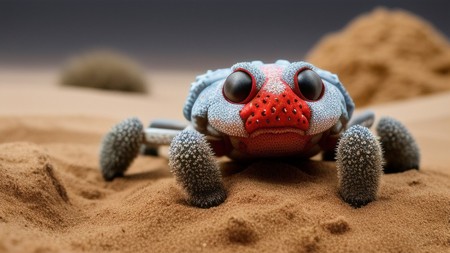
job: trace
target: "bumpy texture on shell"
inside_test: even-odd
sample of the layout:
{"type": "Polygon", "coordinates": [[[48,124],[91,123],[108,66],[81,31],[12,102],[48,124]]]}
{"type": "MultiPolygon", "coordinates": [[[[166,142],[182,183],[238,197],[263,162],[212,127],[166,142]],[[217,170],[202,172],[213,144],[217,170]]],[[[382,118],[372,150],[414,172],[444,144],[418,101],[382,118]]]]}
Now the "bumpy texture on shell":
{"type": "Polygon", "coordinates": [[[376,129],[379,136],[381,144],[384,150],[384,154],[386,162],[385,169],[385,173],[389,173],[402,172],[411,169],[419,169],[420,157],[419,149],[413,137],[403,125],[398,121],[392,118],[387,117],[383,117],[379,122],[376,129]]]}
{"type": "Polygon", "coordinates": [[[337,75],[325,70],[315,67],[315,72],[324,80],[335,86],[340,91],[344,98],[346,107],[346,113],[347,119],[353,118],[352,117],[355,107],[355,105],[351,97],[342,83],[339,79],[337,75]]]}
{"type": "Polygon", "coordinates": [[[190,91],[185,103],[183,110],[183,114],[185,118],[189,121],[191,121],[192,108],[194,104],[201,92],[212,84],[220,80],[224,79],[231,73],[231,69],[219,69],[214,71],[209,70],[204,74],[196,77],[196,81],[191,84],[190,91]]]}
{"type": "Polygon", "coordinates": [[[341,197],[348,203],[354,207],[361,207],[374,200],[375,200],[379,185],[380,177],[382,173],[383,158],[382,157],[382,151],[379,143],[375,136],[370,132],[368,128],[359,125],[355,125],[346,131],[340,139],[337,150],[337,167],[339,190],[341,197]]]}
{"type": "Polygon", "coordinates": [[[209,144],[203,135],[192,129],[185,129],[173,139],[169,149],[169,165],[173,174],[175,175],[176,179],[181,185],[188,195],[188,202],[196,207],[207,208],[221,204],[226,198],[226,193],[222,183],[220,170],[213,152],[209,144]]]}
{"type": "Polygon", "coordinates": [[[103,177],[108,181],[114,179],[115,177],[122,176],[125,171],[129,166],[138,154],[143,138],[143,124],[136,118],[129,118],[124,120],[112,128],[110,132],[104,137],[101,147],[100,156],[100,166],[103,177]]]}

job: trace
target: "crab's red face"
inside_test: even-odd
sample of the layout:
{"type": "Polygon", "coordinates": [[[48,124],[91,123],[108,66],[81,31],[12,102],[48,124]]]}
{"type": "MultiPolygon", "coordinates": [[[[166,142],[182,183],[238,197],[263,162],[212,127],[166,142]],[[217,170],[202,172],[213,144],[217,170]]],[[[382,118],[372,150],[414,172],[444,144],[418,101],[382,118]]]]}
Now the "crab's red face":
{"type": "Polygon", "coordinates": [[[232,103],[243,104],[244,106],[240,112],[240,116],[244,123],[245,129],[250,137],[265,133],[280,133],[295,132],[303,135],[309,129],[311,116],[311,111],[306,101],[316,101],[320,99],[324,92],[324,86],[320,77],[313,70],[306,68],[298,70],[294,77],[290,86],[282,76],[282,68],[275,65],[267,65],[260,68],[265,77],[263,84],[258,87],[255,78],[250,72],[243,69],[236,69],[226,80],[223,87],[223,93],[225,98],[232,103]]]}

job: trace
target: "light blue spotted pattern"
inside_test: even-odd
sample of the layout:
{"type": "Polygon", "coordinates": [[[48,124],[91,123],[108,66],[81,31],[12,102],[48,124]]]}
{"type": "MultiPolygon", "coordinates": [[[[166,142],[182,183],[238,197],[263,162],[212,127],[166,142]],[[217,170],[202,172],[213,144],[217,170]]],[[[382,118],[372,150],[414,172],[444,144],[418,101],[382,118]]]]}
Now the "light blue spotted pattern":
{"type": "MultiPolygon", "coordinates": [[[[205,125],[224,135],[238,137],[248,137],[248,134],[244,127],[244,123],[240,116],[240,111],[246,105],[231,103],[224,98],[222,90],[224,82],[227,76],[237,69],[244,69],[250,73],[256,80],[257,89],[260,90],[267,80],[261,68],[270,65],[257,61],[239,63],[234,65],[229,69],[221,69],[214,71],[209,71],[205,74],[198,77],[196,81],[192,85],[184,110],[185,117],[192,122],[194,127],[199,131],[205,134],[211,134],[206,129],[205,125]]],[[[317,72],[323,81],[325,90],[322,98],[315,102],[306,101],[311,111],[310,127],[306,133],[308,135],[314,135],[326,131],[343,118],[348,121],[354,109],[354,105],[346,90],[334,74],[320,69],[306,62],[298,62],[290,63],[284,60],[279,60],[274,63],[282,68],[282,78],[289,85],[291,89],[295,89],[294,77],[300,69],[307,68],[317,72]]]]}

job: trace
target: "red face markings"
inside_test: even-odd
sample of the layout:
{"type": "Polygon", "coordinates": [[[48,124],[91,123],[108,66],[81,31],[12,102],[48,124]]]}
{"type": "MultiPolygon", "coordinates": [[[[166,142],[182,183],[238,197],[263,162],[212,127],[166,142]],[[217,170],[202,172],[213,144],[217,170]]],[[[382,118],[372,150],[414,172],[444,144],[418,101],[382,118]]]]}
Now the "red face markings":
{"type": "Polygon", "coordinates": [[[240,112],[240,116],[243,121],[247,133],[251,134],[257,130],[264,129],[298,129],[304,131],[308,131],[311,115],[311,111],[306,101],[310,101],[319,99],[323,90],[322,81],[314,71],[307,69],[299,71],[295,77],[295,87],[291,87],[281,78],[283,70],[281,67],[273,65],[261,66],[265,77],[265,81],[259,91],[255,87],[255,80],[249,73],[244,70],[239,70],[231,74],[227,79],[224,84],[223,92],[226,99],[232,102],[246,104],[240,112]],[[241,89],[245,91],[241,95],[241,89]]]}
{"type": "Polygon", "coordinates": [[[269,92],[263,88],[255,97],[255,98],[245,105],[243,109],[241,110],[240,115],[244,122],[246,131],[250,134],[259,129],[282,128],[296,128],[305,131],[309,129],[309,121],[311,116],[310,109],[305,101],[301,99],[294,93],[290,87],[285,84],[281,84],[286,86],[283,93],[275,94],[269,92]]]}

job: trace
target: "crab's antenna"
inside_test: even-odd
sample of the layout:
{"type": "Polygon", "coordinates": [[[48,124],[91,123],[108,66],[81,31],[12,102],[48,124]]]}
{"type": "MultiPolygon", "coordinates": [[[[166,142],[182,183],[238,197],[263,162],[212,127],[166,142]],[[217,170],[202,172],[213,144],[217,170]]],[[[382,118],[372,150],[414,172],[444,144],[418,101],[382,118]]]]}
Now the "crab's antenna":
{"type": "Polygon", "coordinates": [[[360,125],[354,125],[344,133],[339,142],[337,149],[337,172],[338,176],[339,192],[342,198],[348,203],[354,207],[360,207],[374,200],[375,200],[379,185],[380,178],[382,173],[383,160],[381,147],[375,136],[371,133],[369,129],[360,125]]]}
{"type": "Polygon", "coordinates": [[[104,179],[109,181],[115,178],[123,175],[126,170],[138,154],[140,147],[143,142],[143,124],[135,117],[126,119],[114,126],[108,134],[104,138],[101,145],[100,158],[100,167],[104,179]]]}
{"type": "Polygon", "coordinates": [[[402,172],[411,169],[419,169],[420,157],[419,149],[414,139],[407,129],[398,121],[389,117],[382,117],[380,120],[376,128],[377,133],[380,138],[381,144],[384,150],[384,154],[386,162],[385,169],[385,173],[389,173],[402,172]]]}

